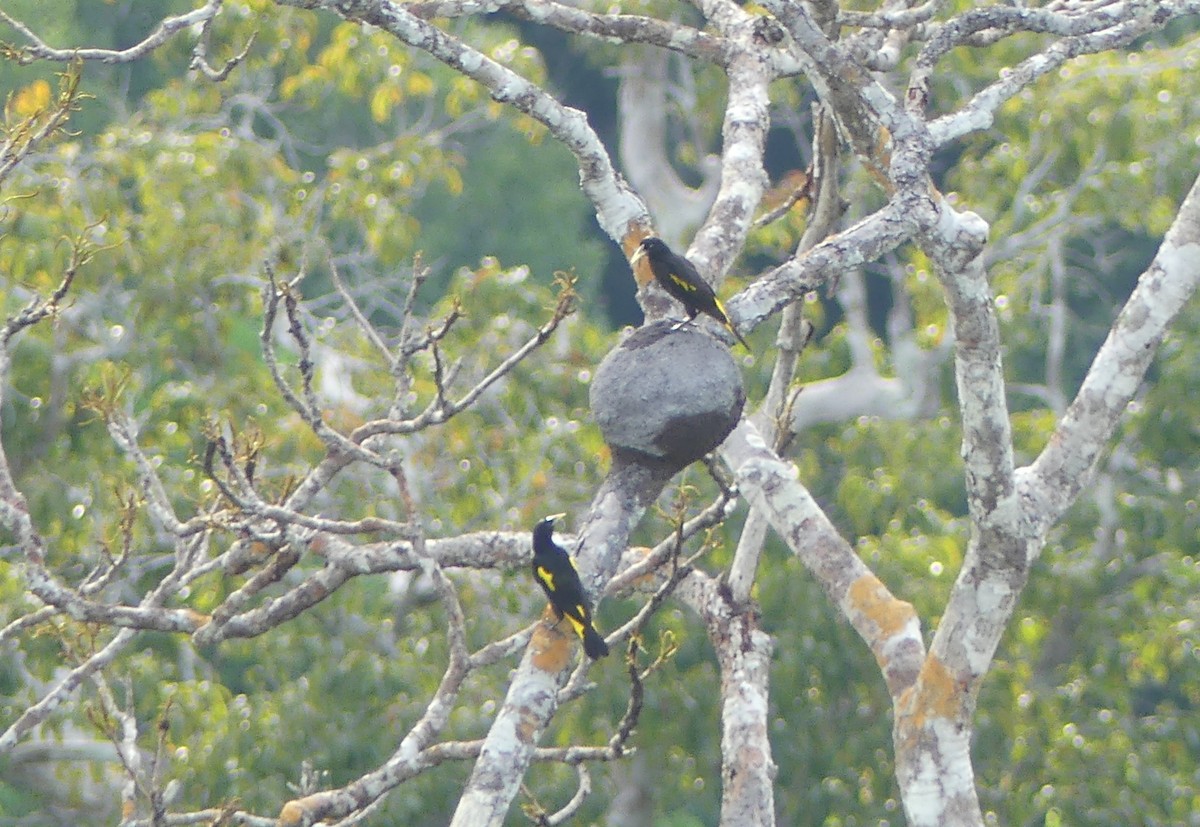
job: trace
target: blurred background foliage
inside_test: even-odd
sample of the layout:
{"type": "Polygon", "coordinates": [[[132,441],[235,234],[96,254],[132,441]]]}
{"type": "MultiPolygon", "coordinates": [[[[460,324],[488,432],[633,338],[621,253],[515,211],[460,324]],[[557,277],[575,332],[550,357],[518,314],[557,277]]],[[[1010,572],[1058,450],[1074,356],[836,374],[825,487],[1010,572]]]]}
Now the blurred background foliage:
{"type": "MultiPolygon", "coordinates": [[[[227,3],[208,53],[217,61],[257,36],[246,63],[218,85],[188,73],[186,37],[131,65],[84,67],[85,100],[66,134],[28,161],[0,194],[0,274],[6,315],[57,283],[75,237],[97,248],[57,319],[22,336],[4,399],[2,441],[61,576],[73,583],[122,542],[122,516],[129,513],[137,596],[169,566],[171,550],[137,506],[136,476],[84,399],[99,391],[129,408],[179,510],[191,515],[215,496],[202,468],[205,424],[214,418],[263,441],[259,478],[281,491],[320,456],[320,446],[275,390],[259,352],[265,262],[287,277],[300,273],[330,421],[345,429],[386,410],[392,382],[331,286],[334,266],[372,322],[392,337],[419,253],[430,274],[419,295],[421,312],[436,321],[460,300],[465,314],[446,341],[467,387],[550,316],[557,272],[577,275],[581,310],[535,355],[468,412],[404,443],[415,496],[432,537],[479,529],[524,529],[547,511],[583,512],[608,461],[586,409],[589,376],[616,338],[614,322],[631,322],[620,254],[597,228],[571,157],[535,123],[495,104],[472,83],[377,33],[258,0],[227,3]]],[[[979,700],[974,769],[988,818],[1015,825],[1199,824],[1200,800],[1200,470],[1200,314],[1193,303],[1170,336],[1097,481],[1051,536],[979,700]]],[[[939,157],[941,186],[992,223],[992,280],[1000,304],[1019,458],[1036,455],[1196,172],[1200,87],[1195,29],[1175,29],[1126,51],[1077,60],[1006,105],[992,127],[939,157]],[[1063,370],[1048,368],[1048,314],[1059,298],[1068,310],[1063,370]]],[[[233,804],[273,815],[308,760],[324,785],[339,785],[383,763],[424,707],[445,663],[444,613],[420,577],[359,577],[310,611],[262,637],[198,651],[188,640],[151,633],[118,661],[152,749],[158,720],[167,720],[178,810],[233,804]]],[[[772,539],[758,576],[763,625],[776,639],[772,695],[779,824],[847,826],[903,823],[893,776],[888,699],[873,659],[796,561],[772,539]]],[[[934,629],[967,537],[953,380],[945,366],[937,414],[909,423],[863,418],[801,433],[791,448],[803,480],[881,578],[934,629]]],[[[718,677],[701,625],[672,603],[649,628],[648,647],[673,634],[681,648],[650,681],[632,760],[597,770],[597,790],[580,821],[600,821],[613,798],[640,789],[655,826],[715,824],[720,795],[718,677]]],[[[613,147],[616,126],[611,46],[586,45],[493,16],[451,25],[480,49],[584,108],[613,147]]],[[[0,762],[0,824],[113,823],[113,765],[64,761],[49,768],[0,762]]],[[[13,0],[4,6],[54,45],[128,46],[185,3],[13,0]]],[[[6,650],[0,662],[0,719],[7,722],[107,633],[61,618],[6,650]]],[[[475,647],[532,622],[543,603],[523,571],[456,572],[475,647]]],[[[556,717],[546,743],[603,743],[624,709],[629,683],[618,656],[592,670],[597,689],[556,717]]],[[[936,282],[913,254],[871,283],[873,307],[908,301],[922,346],[938,347],[947,325],[936,282]]],[[[446,764],[397,789],[370,823],[444,824],[470,766],[446,764]]],[[[948,112],[1032,47],[1017,41],[949,57],[936,90],[935,109],[948,112]]],[[[324,514],[403,518],[393,485],[374,471],[351,469],[318,504],[324,514]]],[[[808,305],[821,337],[802,357],[806,381],[837,374],[849,366],[841,309],[825,297],[808,305]]],[[[0,84],[13,118],[45,105],[63,67],[0,61],[0,84]]],[[[810,153],[795,140],[809,103],[801,85],[783,87],[768,162],[777,181],[810,153]]],[[[447,735],[480,738],[504,692],[508,662],[469,683],[447,735]]],[[[636,537],[648,545],[667,535],[676,501],[699,509],[716,491],[699,466],[682,475],[636,537]]],[[[38,734],[43,740],[104,739],[104,718],[86,690],[38,734]]],[[[804,229],[799,211],[753,235],[741,273],[784,256],[804,229]]],[[[0,622],[29,610],[13,540],[0,532],[0,622]]],[[[553,810],[572,794],[574,772],[538,765],[526,781],[538,803],[553,810]]],[[[752,396],[766,385],[771,339],[761,330],[744,365],[752,396]]],[[[743,511],[715,535],[705,564],[715,573],[729,559],[743,511]]],[[[712,141],[719,135],[719,83],[702,71],[697,81],[712,141]]],[[[200,580],[189,599],[202,611],[242,583],[236,578],[200,580]]],[[[636,610],[634,600],[609,600],[598,612],[610,629],[636,610]]],[[[414,376],[417,409],[433,391],[427,363],[414,376]]],[[[875,342],[883,371],[891,371],[889,336],[880,324],[875,342]]],[[[681,166],[718,147],[680,149],[681,166]]],[[[868,191],[852,171],[850,191],[868,191]]]]}

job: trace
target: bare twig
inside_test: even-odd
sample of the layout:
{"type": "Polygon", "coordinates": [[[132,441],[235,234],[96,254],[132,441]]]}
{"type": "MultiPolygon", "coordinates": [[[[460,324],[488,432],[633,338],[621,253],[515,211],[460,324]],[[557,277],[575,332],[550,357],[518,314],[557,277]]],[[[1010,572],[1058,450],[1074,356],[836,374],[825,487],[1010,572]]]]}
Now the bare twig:
{"type": "Polygon", "coordinates": [[[223,0],[207,0],[204,5],[185,14],[164,18],[146,38],[123,50],[116,50],[97,48],[74,48],[60,49],[49,46],[28,26],[0,9],[0,20],[13,28],[28,40],[30,44],[16,49],[18,60],[22,63],[30,63],[38,59],[62,62],[80,60],[116,64],[129,63],[143,58],[161,46],[178,33],[196,24],[205,24],[217,15],[223,5],[223,0]]]}
{"type": "Polygon", "coordinates": [[[248,55],[257,36],[257,31],[251,34],[241,52],[226,60],[221,68],[217,69],[211,66],[207,59],[207,54],[212,24],[215,19],[215,14],[201,23],[201,31],[197,38],[189,68],[196,69],[213,82],[222,82],[227,78],[234,68],[243,62],[248,55]]]}

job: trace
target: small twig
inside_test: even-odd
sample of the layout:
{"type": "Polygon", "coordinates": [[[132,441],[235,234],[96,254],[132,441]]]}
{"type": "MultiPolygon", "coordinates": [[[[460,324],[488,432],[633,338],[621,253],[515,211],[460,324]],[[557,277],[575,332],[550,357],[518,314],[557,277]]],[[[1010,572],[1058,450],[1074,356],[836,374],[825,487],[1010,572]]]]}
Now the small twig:
{"type": "Polygon", "coordinates": [[[702,461],[710,477],[717,486],[725,500],[735,500],[739,495],[736,482],[729,477],[725,470],[724,466],[720,464],[715,454],[710,453],[702,457],[702,461]]]}
{"type": "Polygon", "coordinates": [[[231,503],[246,512],[251,512],[254,495],[253,486],[245,475],[243,467],[238,463],[234,448],[229,444],[234,441],[228,424],[214,424],[207,428],[210,432],[204,458],[204,470],[206,475],[217,487],[220,493],[231,503]],[[215,472],[214,460],[219,456],[228,476],[228,480],[215,472]],[[237,485],[237,491],[230,483],[237,485]]]}
{"type": "Polygon", "coordinates": [[[0,630],[0,645],[11,637],[24,630],[45,623],[61,612],[62,610],[56,606],[44,606],[9,623],[0,630]]]}
{"type": "Polygon", "coordinates": [[[380,808],[386,799],[385,795],[372,800],[356,812],[348,816],[329,825],[329,827],[350,827],[361,822],[380,808]]]}
{"type": "Polygon", "coordinates": [[[312,359],[310,340],[300,320],[298,310],[299,304],[293,284],[288,284],[283,292],[284,307],[288,322],[288,332],[297,346],[300,356],[298,367],[301,375],[305,406],[316,418],[320,418],[320,407],[313,388],[315,373],[315,365],[312,359]]]}
{"type": "Polygon", "coordinates": [[[99,250],[90,241],[87,234],[97,225],[93,224],[85,228],[83,232],[74,238],[69,240],[72,248],[70,260],[58,285],[48,297],[35,299],[16,315],[9,318],[3,328],[0,328],[0,348],[7,348],[8,343],[17,333],[42,321],[58,312],[81,267],[88,263],[99,250]]]}
{"type": "MultiPolygon", "coordinates": [[[[416,333],[415,328],[418,323],[415,312],[417,298],[420,290],[430,275],[432,270],[424,265],[421,254],[417,253],[414,257],[412,268],[412,276],[401,313],[401,322],[397,346],[390,362],[393,366],[393,377],[399,380],[408,366],[412,355],[428,347],[428,340],[416,333]]],[[[453,307],[458,308],[456,299],[453,307]]]]}
{"type": "Polygon", "coordinates": [[[239,825],[239,827],[278,827],[278,819],[274,816],[269,817],[259,816],[227,806],[182,814],[171,814],[158,821],[151,819],[126,820],[121,822],[121,827],[224,827],[228,825],[239,825]]]}
{"type": "Polygon", "coordinates": [[[278,390],[284,399],[326,446],[331,453],[339,452],[374,466],[387,469],[388,461],[361,445],[362,441],[348,438],[329,426],[324,420],[312,385],[315,367],[312,362],[308,337],[300,323],[295,288],[300,276],[288,282],[279,282],[276,277],[273,264],[264,260],[263,268],[268,280],[262,289],[263,309],[263,325],[260,335],[260,346],[270,374],[278,390]],[[298,397],[285,378],[277,358],[272,329],[282,300],[289,323],[289,333],[300,348],[299,368],[301,373],[304,399],[298,397]]]}
{"type": "MultiPolygon", "coordinates": [[[[693,563],[709,551],[707,543],[698,551],[681,562],[679,558],[685,541],[684,522],[681,518],[676,525],[676,529],[669,547],[669,575],[647,602],[630,620],[606,636],[606,642],[614,643],[628,638],[631,648],[647,623],[687,575],[691,573],[693,563]]],[[[559,693],[560,704],[581,695],[589,688],[583,680],[591,661],[583,659],[559,693]]]]}
{"type": "Polygon", "coordinates": [[[431,426],[443,423],[472,405],[490,386],[508,374],[531,353],[546,342],[559,325],[573,310],[573,298],[564,291],[560,296],[551,319],[541,326],[533,336],[456,401],[446,400],[440,396],[431,402],[421,414],[414,418],[405,420],[379,419],[361,425],[350,434],[349,439],[356,443],[362,443],[374,436],[385,434],[397,435],[417,432],[431,426]]]}
{"type": "MultiPolygon", "coordinates": [[[[286,301],[291,294],[294,284],[287,282],[280,282],[276,276],[273,264],[269,261],[264,261],[263,266],[267,281],[263,288],[262,297],[264,306],[263,325],[260,335],[260,341],[265,360],[277,388],[286,401],[304,420],[315,432],[320,430],[323,423],[315,405],[307,405],[297,396],[283,376],[276,354],[273,333],[273,329],[281,301],[286,301]]],[[[296,337],[299,324],[292,319],[288,320],[293,323],[289,328],[289,332],[296,337]]],[[[305,360],[302,354],[300,369],[303,377],[305,370],[305,360]]],[[[301,347],[304,347],[305,340],[301,331],[301,347]]]]}
{"type": "Polygon", "coordinates": [[[157,744],[149,774],[149,796],[153,822],[157,824],[165,824],[166,808],[166,793],[163,783],[163,778],[169,762],[167,756],[168,738],[170,726],[168,716],[174,701],[174,695],[169,695],[160,714],[157,726],[158,734],[157,744]]]}
{"type": "Polygon", "coordinates": [[[109,406],[105,412],[109,434],[117,445],[136,466],[141,482],[141,491],[147,498],[147,503],[151,513],[170,533],[179,538],[184,538],[207,530],[209,521],[205,518],[194,518],[185,522],[179,519],[154,466],[142,450],[136,436],[136,426],[125,411],[109,406]]]}
{"type": "Polygon", "coordinates": [[[389,419],[398,420],[404,418],[410,406],[409,397],[412,386],[410,368],[412,356],[422,348],[415,342],[416,334],[412,331],[416,323],[415,316],[416,301],[420,289],[431,273],[430,269],[424,266],[421,255],[417,253],[414,257],[412,268],[412,276],[401,313],[401,321],[398,339],[399,344],[394,353],[387,357],[395,387],[392,401],[388,413],[389,419]]]}
{"type": "Polygon", "coordinates": [[[226,61],[221,69],[215,69],[207,62],[207,51],[212,23],[215,19],[215,14],[202,22],[200,34],[193,49],[193,53],[189,68],[198,70],[213,82],[223,82],[235,67],[244,61],[254,43],[257,36],[257,31],[251,34],[241,52],[226,61]]]}
{"type": "Polygon", "coordinates": [[[252,597],[261,592],[272,584],[278,582],[299,562],[300,554],[287,547],[273,550],[268,563],[239,588],[227,596],[221,604],[212,611],[208,629],[219,629],[247,605],[252,597]]]}
{"type": "Polygon", "coordinates": [[[443,413],[447,410],[448,405],[446,397],[445,373],[439,343],[440,339],[430,334],[429,339],[431,356],[434,364],[433,371],[433,378],[436,390],[435,409],[443,413]]]}
{"type": "Polygon", "coordinates": [[[342,279],[339,269],[332,255],[327,255],[326,260],[334,286],[342,298],[356,323],[363,334],[372,345],[385,359],[391,372],[395,372],[397,360],[375,327],[367,318],[342,279]]]}
{"type": "Polygon", "coordinates": [[[804,181],[798,186],[794,187],[782,203],[755,219],[751,227],[752,230],[760,229],[786,216],[797,203],[801,201],[810,202],[814,194],[814,180],[813,169],[811,165],[804,173],[804,181]]]}
{"type": "Polygon", "coordinates": [[[174,35],[196,24],[205,22],[215,17],[223,4],[223,0],[208,0],[203,6],[185,14],[164,18],[154,30],[144,39],[124,50],[114,50],[98,48],[83,48],[59,49],[51,47],[42,40],[26,25],[0,9],[0,19],[16,30],[31,43],[17,50],[18,63],[27,64],[39,59],[63,62],[76,60],[97,61],[108,64],[121,64],[139,60],[162,45],[174,35]]]}
{"type": "Polygon", "coordinates": [[[126,702],[124,711],[117,702],[102,672],[98,672],[91,677],[101,704],[99,713],[90,705],[87,710],[89,720],[113,745],[127,775],[127,779],[122,785],[121,795],[124,809],[131,814],[136,810],[138,795],[146,796],[147,791],[145,787],[141,764],[142,757],[137,745],[138,729],[136,715],[133,710],[134,700],[131,682],[127,676],[124,681],[126,702]]]}
{"type": "Polygon", "coordinates": [[[674,541],[670,547],[670,574],[638,612],[624,624],[609,635],[610,639],[618,640],[627,638],[632,639],[639,635],[649,620],[692,570],[693,563],[708,551],[707,545],[681,562],[679,558],[684,538],[682,530],[677,530],[674,541]]]}
{"type": "Polygon", "coordinates": [[[529,626],[512,634],[505,638],[487,644],[471,655],[470,662],[470,669],[476,669],[486,667],[506,658],[512,657],[526,648],[534,630],[541,621],[539,620],[529,626]]]}
{"type": "MultiPolygon", "coordinates": [[[[675,553],[677,533],[673,532],[671,536],[666,538],[649,551],[642,560],[630,566],[610,580],[604,591],[605,595],[619,594],[631,588],[635,583],[658,569],[669,556],[675,553]]],[[[684,524],[683,532],[684,540],[689,539],[699,532],[718,525],[727,518],[732,505],[737,500],[723,492],[721,496],[684,524]]]]}
{"type": "Polygon", "coordinates": [[[840,26],[887,29],[907,29],[929,21],[946,4],[947,0],[929,0],[921,5],[916,7],[872,13],[842,10],[838,14],[837,21],[840,26]]]}
{"type": "Polygon", "coordinates": [[[24,735],[47,719],[82,683],[107,665],[134,639],[135,633],[130,628],[121,628],[107,645],[68,672],[37,702],[27,707],[0,735],[0,756],[9,752],[24,735]]]}
{"type": "Polygon", "coordinates": [[[635,636],[630,639],[625,660],[631,687],[626,709],[608,746],[618,756],[625,755],[625,745],[634,732],[644,704],[644,678],[638,666],[637,656],[640,645],[640,637],[635,636]]]}
{"type": "Polygon", "coordinates": [[[775,429],[774,452],[782,457],[786,454],[797,434],[790,424],[793,416],[796,403],[805,386],[801,384],[797,384],[786,394],[775,417],[776,425],[775,429]]]}
{"type": "Polygon", "coordinates": [[[556,827],[567,822],[575,816],[590,794],[592,789],[591,777],[586,764],[581,762],[575,765],[579,782],[576,792],[568,802],[557,812],[544,817],[542,822],[548,827],[556,827]]]}
{"type": "Polygon", "coordinates": [[[431,578],[443,603],[447,616],[447,635],[450,648],[451,663],[465,676],[472,664],[472,659],[467,647],[465,614],[456,590],[454,586],[435,559],[427,553],[424,533],[418,530],[412,540],[413,555],[419,561],[422,571],[431,578]]]}
{"type": "MultiPolygon", "coordinates": [[[[275,505],[261,498],[251,485],[230,446],[232,439],[227,426],[223,426],[224,432],[211,433],[205,459],[205,471],[228,500],[243,512],[273,523],[280,527],[292,527],[339,535],[381,532],[406,538],[411,532],[411,526],[375,516],[350,521],[311,516],[284,505],[275,505]],[[218,456],[226,472],[225,478],[215,472],[213,461],[218,456]],[[236,488],[230,485],[230,481],[236,483],[236,488]]],[[[280,529],[274,529],[269,532],[255,532],[256,537],[268,542],[273,541],[280,536],[280,529]]]]}

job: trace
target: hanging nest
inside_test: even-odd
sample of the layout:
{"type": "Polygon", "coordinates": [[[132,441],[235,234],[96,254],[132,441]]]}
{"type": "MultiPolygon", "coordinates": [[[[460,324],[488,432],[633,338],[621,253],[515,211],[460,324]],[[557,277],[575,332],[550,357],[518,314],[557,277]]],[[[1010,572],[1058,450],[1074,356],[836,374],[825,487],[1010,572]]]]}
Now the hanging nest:
{"type": "Polygon", "coordinates": [[[744,406],[745,393],[740,372],[728,347],[692,324],[674,331],[676,321],[662,320],[637,329],[608,354],[599,367],[589,390],[592,414],[616,459],[639,460],[666,466],[673,474],[715,449],[736,426],[744,406]]]}

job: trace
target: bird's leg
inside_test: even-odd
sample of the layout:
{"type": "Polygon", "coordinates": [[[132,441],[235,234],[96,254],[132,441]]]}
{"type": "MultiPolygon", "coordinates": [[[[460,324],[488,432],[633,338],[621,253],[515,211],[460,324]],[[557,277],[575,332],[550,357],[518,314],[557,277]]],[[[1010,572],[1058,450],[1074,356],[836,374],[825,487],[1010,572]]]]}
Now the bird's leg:
{"type": "Polygon", "coordinates": [[[681,329],[687,325],[693,323],[699,311],[694,310],[689,312],[689,316],[685,319],[681,320],[671,327],[671,331],[676,331],[681,329]]]}

